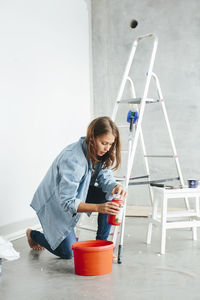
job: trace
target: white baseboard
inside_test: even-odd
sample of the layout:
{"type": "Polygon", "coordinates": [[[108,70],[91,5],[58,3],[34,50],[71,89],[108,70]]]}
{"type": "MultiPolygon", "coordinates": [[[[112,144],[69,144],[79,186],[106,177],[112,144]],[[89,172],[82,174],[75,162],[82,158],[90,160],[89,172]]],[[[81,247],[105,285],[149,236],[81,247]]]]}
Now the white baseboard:
{"type": "MultiPolygon", "coordinates": [[[[9,234],[4,237],[9,241],[11,241],[24,237],[26,235],[26,231],[27,227],[23,229],[9,234]]],[[[41,225],[37,224],[39,225],[31,226],[31,229],[37,230],[41,230],[41,225]]]]}
{"type": "Polygon", "coordinates": [[[37,217],[29,219],[13,223],[0,227],[0,235],[2,236],[9,241],[11,241],[24,237],[26,233],[26,229],[29,228],[37,230],[41,230],[41,226],[39,222],[37,217]]]}

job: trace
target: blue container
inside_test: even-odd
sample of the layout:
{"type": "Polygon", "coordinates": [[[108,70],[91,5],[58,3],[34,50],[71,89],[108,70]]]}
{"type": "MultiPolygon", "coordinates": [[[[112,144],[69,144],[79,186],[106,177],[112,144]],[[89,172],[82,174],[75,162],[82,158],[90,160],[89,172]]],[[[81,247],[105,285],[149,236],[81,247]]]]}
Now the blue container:
{"type": "Polygon", "coordinates": [[[198,186],[198,180],[194,179],[188,179],[188,187],[191,188],[197,188],[198,186]]]}

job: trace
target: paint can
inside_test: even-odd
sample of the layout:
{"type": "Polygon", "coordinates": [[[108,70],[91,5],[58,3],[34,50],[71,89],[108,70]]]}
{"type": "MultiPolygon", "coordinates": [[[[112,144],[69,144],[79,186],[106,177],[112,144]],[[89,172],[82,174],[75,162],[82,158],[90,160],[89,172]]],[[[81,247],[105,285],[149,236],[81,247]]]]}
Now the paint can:
{"type": "Polygon", "coordinates": [[[116,226],[122,225],[121,224],[123,216],[124,205],[124,201],[118,197],[115,196],[112,200],[112,202],[114,202],[118,204],[119,204],[119,206],[120,210],[119,210],[118,214],[114,215],[108,215],[108,219],[107,220],[108,224],[116,226]]]}

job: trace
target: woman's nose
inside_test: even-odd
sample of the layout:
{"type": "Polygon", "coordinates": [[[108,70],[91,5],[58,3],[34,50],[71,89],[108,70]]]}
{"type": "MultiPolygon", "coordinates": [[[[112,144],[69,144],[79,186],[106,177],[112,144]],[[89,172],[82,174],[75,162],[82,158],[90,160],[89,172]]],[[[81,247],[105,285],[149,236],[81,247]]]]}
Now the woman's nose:
{"type": "Polygon", "coordinates": [[[108,144],[106,147],[105,145],[105,150],[106,152],[109,151],[110,147],[108,144]]]}

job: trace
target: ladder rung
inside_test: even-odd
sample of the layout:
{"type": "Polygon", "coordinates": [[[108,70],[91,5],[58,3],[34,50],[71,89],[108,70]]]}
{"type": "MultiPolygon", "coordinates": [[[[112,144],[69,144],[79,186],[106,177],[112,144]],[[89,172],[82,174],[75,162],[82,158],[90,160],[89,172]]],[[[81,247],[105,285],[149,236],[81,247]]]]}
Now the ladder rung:
{"type": "Polygon", "coordinates": [[[115,177],[115,180],[118,181],[124,181],[125,179],[125,177],[115,177]]]}
{"type": "MultiPolygon", "coordinates": [[[[123,99],[116,102],[119,104],[140,104],[142,99],[143,98],[132,98],[130,99],[123,99]]],[[[148,98],[147,97],[145,102],[148,104],[152,103],[156,103],[160,101],[159,99],[148,98]]]]}
{"type": "Polygon", "coordinates": [[[145,178],[149,178],[149,175],[141,175],[143,176],[131,177],[130,176],[129,180],[133,180],[145,178]]]}
{"type": "Polygon", "coordinates": [[[148,157],[159,158],[164,158],[162,157],[167,158],[173,158],[176,156],[172,155],[144,155],[144,157],[148,157]]]}
{"type": "Polygon", "coordinates": [[[122,104],[140,104],[141,100],[141,98],[132,98],[130,99],[122,99],[118,101],[117,102],[117,103],[122,104]]]}
{"type": "Polygon", "coordinates": [[[129,185],[137,185],[150,184],[151,186],[164,187],[163,181],[164,182],[172,181],[176,180],[180,180],[180,178],[178,177],[174,177],[176,178],[168,178],[164,179],[152,180],[147,181],[135,182],[129,182],[129,185]]]}
{"type": "Polygon", "coordinates": [[[157,103],[160,102],[160,99],[147,98],[146,101],[147,104],[157,103]]]}
{"type": "MultiPolygon", "coordinates": [[[[145,178],[149,178],[149,175],[142,175],[144,176],[130,177],[129,180],[133,180],[145,178]]],[[[115,177],[115,179],[120,181],[121,180],[125,180],[126,178],[126,176],[122,176],[124,177],[115,177]]]]}
{"type": "Polygon", "coordinates": [[[116,127],[121,128],[129,128],[130,126],[131,125],[127,125],[123,124],[125,125],[119,125],[116,127]]]}

